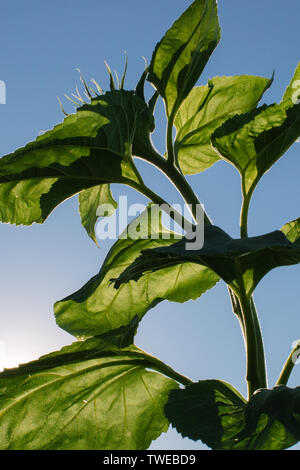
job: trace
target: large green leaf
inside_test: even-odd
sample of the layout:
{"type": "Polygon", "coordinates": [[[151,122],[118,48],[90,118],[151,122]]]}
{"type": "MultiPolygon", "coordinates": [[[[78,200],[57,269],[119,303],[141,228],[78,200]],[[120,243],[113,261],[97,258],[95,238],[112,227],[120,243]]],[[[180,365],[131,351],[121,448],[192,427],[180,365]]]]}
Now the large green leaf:
{"type": "Polygon", "coordinates": [[[243,193],[246,197],[251,195],[256,185],[260,179],[271,167],[288,149],[297,139],[300,135],[300,105],[295,105],[289,108],[286,107],[286,102],[278,105],[263,106],[247,114],[238,115],[227,121],[213,134],[212,139],[213,144],[222,158],[233,163],[240,172],[242,177],[243,193]]]}
{"type": "Polygon", "coordinates": [[[231,385],[215,380],[205,380],[189,385],[184,389],[172,390],[165,408],[165,412],[172,425],[185,437],[195,440],[201,440],[213,449],[240,450],[280,450],[288,448],[300,440],[300,387],[293,389],[283,386],[274,387],[272,390],[260,389],[253,394],[247,403],[231,385]]]}
{"type": "Polygon", "coordinates": [[[153,128],[153,117],[143,100],[130,91],[117,90],[92,99],[90,104],[85,104],[53,129],[38,137],[36,141],[17,151],[0,159],[0,221],[18,224],[30,224],[34,222],[43,222],[52,210],[65,199],[81,191],[91,187],[112,182],[137,185],[138,179],[132,163],[131,152],[133,143],[137,141],[143,130],[153,128]]]}
{"type": "Polygon", "coordinates": [[[56,303],[54,308],[57,322],[59,326],[75,336],[90,336],[103,333],[127,323],[136,315],[141,319],[147,311],[155,306],[164,299],[177,302],[184,302],[190,299],[195,299],[217,283],[219,278],[216,274],[206,267],[192,263],[179,264],[175,266],[166,267],[158,273],[149,273],[137,282],[130,282],[122,285],[117,292],[111,282],[111,278],[117,278],[140,254],[142,249],[167,246],[178,241],[178,235],[163,227],[159,217],[150,218],[151,210],[151,204],[147,210],[131,222],[127,229],[127,234],[125,238],[120,237],[110,250],[99,272],[78,291],[64,299],[56,303]],[[139,233],[136,237],[131,229],[139,228],[139,233]]]}
{"type": "Polygon", "coordinates": [[[149,369],[154,368],[145,353],[130,343],[130,331],[125,326],[122,332],[118,331],[115,335],[91,338],[85,341],[76,342],[60,351],[44,356],[37,360],[14,369],[9,369],[0,374],[0,450],[7,450],[138,450],[148,448],[152,440],[168,429],[169,424],[164,414],[163,409],[170,391],[178,386],[177,382],[149,369]],[[120,337],[124,342],[120,348],[120,337]]]}
{"type": "Polygon", "coordinates": [[[296,70],[293,78],[284,95],[283,99],[280,104],[265,105],[248,113],[237,115],[224,123],[216,130],[212,136],[212,143],[220,157],[230,162],[239,170],[242,180],[242,190],[244,198],[249,200],[258,181],[289,148],[300,136],[300,103],[295,100],[292,92],[299,76],[300,70],[299,65],[296,70]]]}
{"type": "Polygon", "coordinates": [[[217,13],[217,4],[216,0],[195,0],[190,6],[173,25],[157,45],[153,54],[149,70],[149,75],[148,80],[156,87],[166,104],[166,109],[168,117],[174,116],[184,98],[187,96],[195,84],[219,41],[220,37],[220,31],[217,13]]]}
{"type": "Polygon", "coordinates": [[[245,76],[223,77],[216,77],[210,80],[206,86],[195,87],[184,101],[181,106],[175,118],[175,124],[177,131],[175,145],[175,149],[180,166],[184,174],[194,174],[202,171],[214,164],[219,158],[218,154],[211,144],[211,137],[214,132],[224,121],[237,114],[241,114],[251,111],[257,105],[266,89],[271,85],[273,78],[269,79],[261,77],[250,76],[244,75],[245,76]]]}
{"type": "Polygon", "coordinates": [[[300,386],[293,389],[279,384],[272,389],[258,389],[251,397],[245,408],[245,425],[243,429],[235,438],[242,440],[246,443],[246,449],[269,450],[280,450],[285,449],[297,443],[300,439],[300,386]]]}
{"type": "Polygon", "coordinates": [[[117,203],[114,199],[111,192],[109,184],[105,184],[97,186],[84,190],[82,190],[79,195],[79,208],[81,219],[82,224],[86,231],[93,241],[97,244],[95,232],[95,225],[99,215],[100,215],[98,211],[101,205],[105,210],[100,214],[103,216],[111,216],[114,212],[117,207],[117,203]]]}
{"type": "Polygon", "coordinates": [[[200,440],[213,449],[231,449],[235,444],[235,436],[243,429],[244,423],[244,407],[246,403],[245,399],[230,385],[224,382],[216,380],[203,380],[196,383],[190,384],[186,388],[177,390],[172,390],[165,408],[165,413],[171,424],[183,437],[187,437],[194,440],[200,440]]]}
{"type": "Polygon", "coordinates": [[[238,239],[233,239],[219,227],[206,225],[204,235],[204,246],[199,250],[186,249],[186,238],[170,246],[144,250],[140,256],[127,268],[123,272],[115,282],[116,289],[131,280],[139,280],[144,273],[157,272],[166,267],[179,266],[186,262],[201,264],[210,268],[235,290],[239,290],[242,279],[247,295],[250,295],[262,277],[275,267],[296,264],[300,262],[300,249],[298,245],[290,242],[281,231],[276,231],[260,236],[238,239]]]}

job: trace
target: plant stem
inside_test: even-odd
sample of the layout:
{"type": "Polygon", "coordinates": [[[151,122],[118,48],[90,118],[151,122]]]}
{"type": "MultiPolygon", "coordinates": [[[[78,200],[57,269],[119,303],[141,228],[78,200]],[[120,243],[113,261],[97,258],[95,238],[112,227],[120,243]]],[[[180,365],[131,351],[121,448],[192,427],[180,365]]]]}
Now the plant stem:
{"type": "MultiPolygon", "coordinates": [[[[191,210],[193,218],[197,223],[197,205],[201,204],[194,192],[182,173],[174,166],[169,164],[168,160],[167,160],[159,154],[153,150],[153,151],[146,153],[144,151],[143,155],[139,155],[138,158],[140,158],[155,166],[157,168],[167,177],[184,199],[185,203],[191,206],[191,210]]],[[[206,213],[204,213],[204,220],[206,224],[211,224],[210,220],[206,213]]]]}
{"type": "Polygon", "coordinates": [[[261,357],[259,345],[257,339],[257,323],[253,314],[253,310],[251,306],[251,299],[247,298],[242,279],[240,282],[240,290],[239,299],[241,308],[243,315],[244,332],[246,351],[246,379],[248,386],[248,399],[257,389],[266,387],[265,374],[261,371],[264,371],[264,357],[261,357]]]}
{"type": "Polygon", "coordinates": [[[286,362],[284,366],[276,383],[276,385],[286,385],[288,381],[297,359],[300,353],[299,345],[300,346],[299,342],[298,341],[297,343],[288,357],[286,362]]]}
{"type": "MultiPolygon", "coordinates": [[[[247,379],[249,397],[253,394],[256,389],[267,387],[266,380],[265,358],[261,331],[258,318],[253,299],[247,297],[242,277],[240,274],[240,279],[241,295],[238,295],[229,288],[229,291],[234,312],[237,316],[240,322],[246,347],[247,365],[246,381],[247,379]]],[[[150,155],[145,155],[142,158],[160,169],[171,181],[180,193],[187,204],[191,204],[193,217],[197,223],[197,206],[200,202],[182,173],[171,163],[160,155],[153,151],[150,155]]],[[[241,237],[244,238],[248,237],[247,223],[248,219],[248,213],[251,194],[246,194],[244,180],[242,189],[243,193],[243,203],[241,213],[241,237]]],[[[211,224],[209,217],[205,213],[205,223],[211,224]]],[[[168,135],[171,136],[169,127],[168,135]]]]}
{"type": "MultiPolygon", "coordinates": [[[[253,298],[252,296],[249,300],[252,313],[253,327],[256,333],[255,335],[256,351],[255,355],[257,356],[257,374],[259,378],[260,386],[259,388],[263,388],[267,387],[266,369],[264,349],[261,332],[260,326],[253,298]]],[[[240,323],[241,328],[243,335],[246,348],[246,354],[248,354],[249,350],[247,346],[248,341],[250,341],[249,336],[249,320],[246,325],[244,315],[242,310],[240,301],[238,297],[232,290],[229,286],[228,288],[231,300],[233,313],[236,315],[240,323]]],[[[249,360],[247,356],[247,363],[249,360]]]]}
{"type": "Polygon", "coordinates": [[[173,144],[173,119],[171,118],[168,119],[167,132],[167,160],[170,167],[175,165],[175,158],[173,144]]]}
{"type": "Polygon", "coordinates": [[[259,360],[258,363],[259,371],[258,369],[258,374],[260,378],[261,382],[261,388],[265,388],[268,386],[267,381],[266,365],[264,347],[261,329],[256,308],[253,297],[252,295],[250,298],[250,304],[252,312],[253,319],[256,332],[257,355],[259,360]]]}
{"type": "Polygon", "coordinates": [[[191,232],[194,231],[193,224],[186,219],[186,218],[173,208],[172,208],[170,204],[154,192],[144,184],[137,184],[130,180],[130,186],[138,191],[160,206],[176,223],[186,230],[191,232]]]}
{"type": "Polygon", "coordinates": [[[242,189],[243,195],[243,199],[240,217],[240,228],[241,238],[247,238],[248,236],[248,213],[249,209],[250,199],[249,195],[246,195],[245,192],[244,187],[244,183],[242,183],[243,185],[243,191],[242,189]]]}
{"type": "Polygon", "coordinates": [[[248,236],[248,232],[247,221],[249,206],[249,200],[247,199],[243,199],[240,222],[241,230],[241,238],[247,238],[248,236]]]}
{"type": "Polygon", "coordinates": [[[240,216],[241,238],[247,238],[248,236],[248,216],[250,201],[254,190],[256,185],[256,182],[252,185],[249,191],[247,193],[246,185],[245,176],[246,175],[242,174],[242,194],[243,198],[240,216]]]}
{"type": "Polygon", "coordinates": [[[148,363],[150,368],[152,368],[185,386],[190,385],[188,384],[194,383],[190,379],[183,375],[179,373],[163,362],[161,361],[157,358],[151,355],[141,351],[142,352],[137,352],[133,354],[137,356],[137,357],[141,357],[148,363]]]}
{"type": "MultiPolygon", "coordinates": [[[[241,296],[239,297],[243,314],[244,326],[244,337],[246,345],[247,367],[246,379],[248,383],[248,389],[249,397],[258,388],[263,388],[267,387],[266,369],[265,356],[262,335],[259,321],[254,301],[252,296],[247,296],[245,290],[244,283],[240,272],[240,288],[241,296]]],[[[240,218],[240,234],[241,238],[248,238],[248,216],[250,201],[255,185],[253,185],[248,193],[246,190],[246,182],[243,174],[242,177],[242,191],[243,199],[240,218]]]]}

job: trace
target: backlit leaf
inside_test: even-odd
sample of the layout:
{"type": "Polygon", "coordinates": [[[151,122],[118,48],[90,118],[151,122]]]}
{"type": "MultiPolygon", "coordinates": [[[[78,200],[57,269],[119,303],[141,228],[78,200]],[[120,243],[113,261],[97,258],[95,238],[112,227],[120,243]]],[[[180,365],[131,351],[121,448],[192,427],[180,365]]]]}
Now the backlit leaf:
{"type": "Polygon", "coordinates": [[[224,382],[217,380],[203,380],[189,385],[185,388],[171,391],[168,401],[165,407],[165,413],[171,424],[183,437],[187,437],[196,441],[200,440],[212,449],[231,449],[235,444],[235,436],[243,429],[244,423],[244,409],[246,402],[244,398],[230,385],[224,382]]]}
{"type": "Polygon", "coordinates": [[[208,81],[208,85],[194,88],[182,104],[175,118],[175,126],[177,130],[175,145],[175,149],[180,166],[184,174],[194,174],[202,171],[214,164],[220,158],[216,151],[211,144],[211,137],[215,130],[225,121],[236,114],[240,114],[251,111],[257,105],[266,89],[271,85],[273,78],[269,79],[259,77],[243,75],[244,76],[224,77],[216,77],[208,81]]]}
{"type": "MultiPolygon", "coordinates": [[[[145,359],[141,350],[125,342],[123,347],[119,347],[120,330],[116,336],[96,337],[74,343],[57,352],[44,356],[37,360],[14,369],[8,369],[0,374],[0,450],[138,450],[148,448],[152,440],[168,429],[169,424],[163,410],[170,390],[178,386],[176,382],[151,369],[151,364],[145,359]]],[[[121,337],[125,338],[126,331],[122,331],[121,337]]]]}
{"type": "Polygon", "coordinates": [[[283,101],[290,100],[296,105],[296,101],[300,99],[300,63],[299,63],[296,68],[294,75],[290,83],[285,92],[283,97],[283,101]]]}
{"type": "Polygon", "coordinates": [[[245,449],[266,450],[282,450],[290,447],[300,440],[300,386],[293,389],[279,384],[272,389],[259,389],[252,395],[245,409],[245,425],[242,431],[235,437],[245,442],[245,449]]]}
{"type": "Polygon", "coordinates": [[[157,45],[153,54],[149,70],[149,75],[148,80],[156,87],[166,104],[167,115],[174,117],[181,103],[186,97],[194,86],[220,39],[220,31],[217,13],[217,4],[216,0],[195,0],[190,6],[173,25],[157,45]]]}
{"type": "Polygon", "coordinates": [[[283,104],[279,105],[275,104],[268,106],[264,106],[249,113],[235,117],[227,121],[213,134],[212,139],[213,144],[218,151],[221,157],[234,164],[241,174],[245,196],[251,194],[260,179],[271,167],[288,149],[297,139],[300,135],[300,104],[287,109],[283,104]]]}
{"type": "Polygon", "coordinates": [[[117,204],[113,197],[111,193],[110,186],[111,185],[105,184],[97,186],[84,190],[82,190],[79,195],[79,210],[82,224],[86,231],[93,241],[97,244],[95,232],[95,225],[99,215],[99,206],[106,207],[106,213],[100,215],[104,215],[108,216],[112,215],[117,207],[117,204]]]}
{"type": "Polygon", "coordinates": [[[242,276],[247,296],[251,294],[258,283],[271,269],[281,266],[296,264],[300,262],[300,250],[298,245],[290,242],[281,231],[275,231],[261,236],[238,239],[231,238],[228,234],[218,227],[211,225],[206,225],[204,235],[204,246],[199,250],[186,249],[186,238],[170,246],[144,250],[140,256],[128,267],[124,271],[114,283],[117,289],[131,280],[137,281],[149,272],[157,272],[166,267],[177,266],[187,262],[201,264],[208,267],[221,277],[224,281],[235,289],[239,290],[242,276]]]}
{"type": "Polygon", "coordinates": [[[295,82],[295,78],[299,73],[299,69],[297,68],[295,75],[285,94],[285,98],[280,104],[264,105],[248,113],[236,116],[228,120],[218,128],[212,136],[212,143],[220,157],[232,163],[240,171],[242,182],[242,190],[244,198],[249,199],[251,196],[255,187],[260,179],[272,166],[290,147],[300,136],[300,103],[291,99],[291,91],[295,82]]]}
{"type": "Polygon", "coordinates": [[[299,246],[300,246],[300,218],[298,218],[284,225],[281,229],[281,230],[285,235],[289,241],[299,246]]]}
{"type": "Polygon", "coordinates": [[[110,250],[99,272],[78,291],[55,304],[56,321],[59,326],[75,336],[91,336],[109,331],[129,322],[136,314],[141,319],[147,311],[165,299],[170,301],[181,302],[197,298],[207,290],[211,288],[218,282],[219,278],[214,272],[206,267],[192,263],[187,263],[166,267],[159,272],[153,274],[150,272],[137,282],[130,282],[122,285],[117,291],[112,284],[111,279],[118,278],[121,274],[140,254],[142,249],[167,246],[174,244],[181,237],[162,226],[159,218],[150,218],[152,205],[147,210],[131,222],[127,229],[127,238],[120,237],[110,250]],[[136,237],[131,230],[139,226],[139,233],[136,237]]]}
{"type": "Polygon", "coordinates": [[[300,387],[293,389],[283,386],[275,387],[271,390],[263,389],[258,390],[253,394],[248,402],[229,384],[216,380],[204,380],[191,384],[184,389],[172,390],[165,408],[166,416],[181,435],[194,440],[200,440],[214,450],[280,450],[288,448],[300,440],[300,387]]]}
{"type": "Polygon", "coordinates": [[[83,190],[103,184],[114,183],[136,184],[138,180],[132,161],[132,147],[134,143],[138,146],[139,136],[144,135],[147,129],[153,128],[153,118],[146,105],[134,92],[120,90],[107,93],[91,100],[91,104],[85,104],[53,129],[40,136],[33,142],[11,154],[0,159],[0,221],[26,225],[44,221],[53,209],[64,200],[83,190]]]}

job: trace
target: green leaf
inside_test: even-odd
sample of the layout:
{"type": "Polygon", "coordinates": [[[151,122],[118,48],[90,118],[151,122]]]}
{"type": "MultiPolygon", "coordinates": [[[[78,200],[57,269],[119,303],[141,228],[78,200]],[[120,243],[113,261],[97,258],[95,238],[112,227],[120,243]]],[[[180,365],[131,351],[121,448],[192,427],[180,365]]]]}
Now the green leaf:
{"type": "Polygon", "coordinates": [[[99,210],[99,206],[105,207],[106,211],[105,216],[111,216],[114,212],[117,207],[117,202],[113,198],[110,188],[110,185],[106,184],[93,187],[86,190],[82,190],[79,195],[79,210],[81,218],[81,222],[88,234],[95,243],[98,244],[96,239],[95,230],[95,225],[99,215],[98,208],[99,210]]]}
{"type": "Polygon", "coordinates": [[[194,440],[200,440],[215,450],[280,450],[288,448],[300,440],[300,387],[293,389],[283,386],[276,386],[272,390],[262,389],[258,390],[253,394],[248,403],[231,385],[215,380],[204,380],[189,385],[184,389],[172,390],[165,408],[165,414],[171,423],[183,437],[187,437],[194,440]]]}
{"type": "Polygon", "coordinates": [[[228,234],[218,227],[211,225],[206,225],[204,231],[204,246],[199,250],[186,249],[186,238],[170,246],[144,250],[140,256],[128,267],[124,271],[115,282],[116,289],[131,280],[139,280],[146,273],[159,271],[166,267],[181,265],[186,262],[190,262],[207,266],[217,274],[236,291],[240,290],[241,276],[247,295],[251,295],[259,281],[272,269],[276,267],[300,263],[300,249],[298,245],[290,242],[281,231],[276,231],[260,236],[238,239],[231,238],[228,234]]]}
{"type": "Polygon", "coordinates": [[[236,445],[235,436],[243,429],[244,423],[244,409],[246,401],[232,386],[224,382],[216,380],[204,380],[192,384],[183,389],[171,390],[168,401],[165,407],[165,413],[172,426],[184,437],[187,437],[196,441],[200,440],[212,449],[232,449],[236,445]]]}
{"type": "Polygon", "coordinates": [[[285,235],[288,240],[298,246],[300,246],[300,218],[298,218],[284,225],[281,229],[281,230],[285,235]]]}
{"type": "Polygon", "coordinates": [[[296,68],[294,75],[290,83],[285,92],[283,97],[283,101],[291,100],[293,104],[296,104],[296,102],[300,97],[300,61],[296,68]]]}
{"type": "Polygon", "coordinates": [[[214,164],[220,158],[211,144],[211,137],[215,130],[225,121],[234,115],[248,112],[256,107],[266,89],[270,87],[273,79],[243,75],[245,76],[223,77],[216,77],[208,81],[208,85],[194,88],[182,104],[175,118],[175,126],[177,130],[175,145],[175,150],[181,169],[184,174],[194,174],[202,171],[214,164]]]}
{"type": "Polygon", "coordinates": [[[219,277],[206,267],[189,263],[167,267],[155,274],[149,273],[138,282],[132,282],[122,285],[118,291],[112,286],[111,279],[116,278],[140,255],[142,249],[166,246],[175,243],[178,239],[178,235],[162,226],[160,218],[150,218],[152,205],[128,225],[126,238],[120,237],[110,250],[99,272],[78,291],[55,304],[54,308],[57,324],[70,333],[76,336],[91,336],[109,331],[129,322],[136,314],[141,319],[149,309],[153,308],[164,299],[177,302],[184,302],[191,299],[195,299],[217,283],[219,277]],[[137,226],[139,233],[136,237],[133,231],[137,226]]]}
{"type": "Polygon", "coordinates": [[[153,123],[153,118],[144,102],[131,91],[118,90],[107,93],[91,100],[91,104],[86,104],[79,108],[75,114],[69,116],[52,130],[38,137],[36,141],[17,151],[0,159],[0,221],[18,224],[30,224],[34,222],[43,222],[53,209],[67,198],[85,189],[113,182],[135,185],[139,182],[132,160],[132,147],[135,142],[138,146],[138,141],[145,128],[150,128],[153,123]]]}
{"type": "Polygon", "coordinates": [[[272,166],[289,148],[297,139],[300,135],[300,104],[289,107],[289,101],[267,106],[263,106],[249,113],[235,116],[227,121],[220,127],[215,132],[212,137],[212,143],[219,153],[220,157],[232,163],[241,172],[243,194],[246,199],[251,196],[256,185],[260,179],[272,166]]]}
{"type": "Polygon", "coordinates": [[[186,97],[194,86],[220,39],[220,31],[217,13],[217,4],[216,0],[196,0],[190,6],[173,25],[157,45],[153,54],[150,66],[148,79],[156,88],[166,103],[166,109],[168,117],[174,117],[181,103],[186,97]]]}
{"type": "Polygon", "coordinates": [[[164,415],[163,409],[170,391],[178,386],[176,382],[159,373],[147,369],[154,367],[143,352],[134,345],[127,345],[120,348],[118,338],[128,336],[132,327],[125,327],[122,334],[118,331],[115,336],[96,337],[74,343],[58,351],[15,369],[9,369],[0,374],[0,449],[8,450],[139,450],[148,448],[151,442],[168,429],[169,424],[164,415]]]}
{"type": "Polygon", "coordinates": [[[258,389],[252,396],[245,409],[245,426],[235,438],[245,441],[246,445],[245,449],[266,450],[283,450],[295,444],[300,440],[300,386],[293,389],[279,384],[272,389],[258,389]]]}

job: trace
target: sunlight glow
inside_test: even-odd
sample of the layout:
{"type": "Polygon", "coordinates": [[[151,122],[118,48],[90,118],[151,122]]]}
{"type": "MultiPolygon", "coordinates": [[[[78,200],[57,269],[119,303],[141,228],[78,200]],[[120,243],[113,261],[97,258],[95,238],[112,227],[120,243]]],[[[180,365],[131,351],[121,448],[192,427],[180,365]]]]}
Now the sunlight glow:
{"type": "Polygon", "coordinates": [[[38,359],[39,356],[37,356],[36,351],[28,349],[28,344],[22,344],[14,350],[8,347],[4,341],[0,341],[0,372],[6,369],[14,368],[19,366],[20,364],[24,364],[31,361],[38,359]]]}

